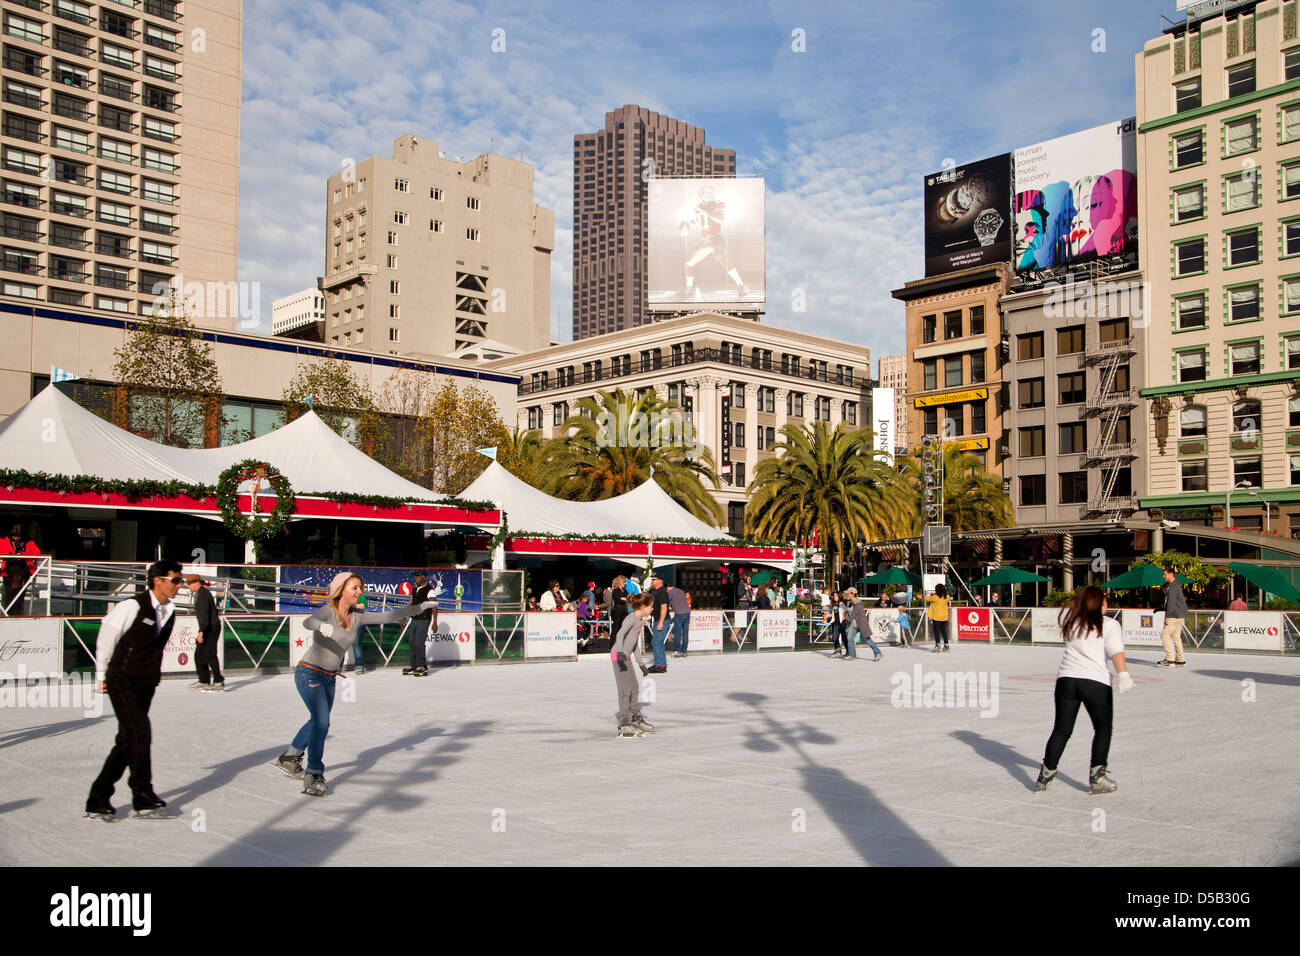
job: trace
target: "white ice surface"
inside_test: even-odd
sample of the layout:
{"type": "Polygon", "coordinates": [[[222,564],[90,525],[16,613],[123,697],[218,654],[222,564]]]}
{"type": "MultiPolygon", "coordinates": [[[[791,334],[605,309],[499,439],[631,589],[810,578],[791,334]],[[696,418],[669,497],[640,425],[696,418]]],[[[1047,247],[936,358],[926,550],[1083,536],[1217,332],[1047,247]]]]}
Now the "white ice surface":
{"type": "Polygon", "coordinates": [[[1120,791],[1096,797],[1086,791],[1091,726],[1082,712],[1056,781],[1044,795],[1030,790],[1053,719],[1052,690],[1059,648],[961,646],[948,655],[887,647],[883,663],[829,661],[824,652],[671,659],[647,714],[659,733],[643,739],[614,739],[615,683],[606,660],[439,669],[424,679],[404,678],[395,670],[373,671],[356,680],[356,702],[337,699],[325,756],[330,795],[314,800],[270,764],[306,716],[290,677],[230,677],[226,695],[189,693],[185,681],[164,681],[152,706],[154,787],[171,804],[162,820],[128,818],[125,778],[115,796],[120,818],[110,825],[81,817],[82,804],[116,731],[112,716],[86,720],[78,709],[0,708],[0,865],[629,864],[1277,865],[1300,862],[1300,660],[1264,656],[1189,654],[1185,670],[1156,669],[1157,650],[1130,651],[1137,688],[1116,699],[1116,731],[1109,764],[1120,791]],[[997,672],[999,715],[984,719],[975,708],[896,708],[890,704],[891,675],[923,670],[997,672]],[[1253,678],[1257,701],[1243,703],[1243,678],[1253,678]]]}

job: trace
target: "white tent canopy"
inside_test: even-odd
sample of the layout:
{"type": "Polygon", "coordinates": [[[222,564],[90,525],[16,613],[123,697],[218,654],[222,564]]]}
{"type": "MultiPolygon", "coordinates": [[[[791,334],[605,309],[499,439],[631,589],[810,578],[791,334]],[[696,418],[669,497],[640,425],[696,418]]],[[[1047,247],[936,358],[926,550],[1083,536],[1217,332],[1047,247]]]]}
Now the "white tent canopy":
{"type": "Polygon", "coordinates": [[[403,500],[439,500],[443,497],[394,473],[340,437],[319,416],[310,411],[276,431],[239,444],[209,449],[181,449],[159,444],[112,425],[76,403],[51,385],[0,424],[0,468],[67,476],[92,476],[106,479],[176,481],[214,486],[225,469],[241,460],[254,459],[272,464],[288,479],[296,494],[308,495],[338,492],[399,498],[403,500]]]}
{"type": "Polygon", "coordinates": [[[626,494],[594,502],[570,501],[553,497],[527,484],[495,461],[461,495],[466,499],[494,501],[506,514],[512,532],[532,532],[558,535],[571,534],[671,538],[724,539],[730,536],[692,515],[651,479],[626,494]]]}

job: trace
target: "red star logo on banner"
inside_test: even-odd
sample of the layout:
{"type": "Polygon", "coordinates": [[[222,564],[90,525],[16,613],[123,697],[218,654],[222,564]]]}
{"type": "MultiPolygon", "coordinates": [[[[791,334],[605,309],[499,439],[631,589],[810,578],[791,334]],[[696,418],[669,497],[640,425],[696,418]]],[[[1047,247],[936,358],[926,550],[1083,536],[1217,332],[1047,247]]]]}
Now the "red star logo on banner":
{"type": "Polygon", "coordinates": [[[303,639],[300,638],[295,640],[295,646],[301,647],[304,643],[303,639]]]}

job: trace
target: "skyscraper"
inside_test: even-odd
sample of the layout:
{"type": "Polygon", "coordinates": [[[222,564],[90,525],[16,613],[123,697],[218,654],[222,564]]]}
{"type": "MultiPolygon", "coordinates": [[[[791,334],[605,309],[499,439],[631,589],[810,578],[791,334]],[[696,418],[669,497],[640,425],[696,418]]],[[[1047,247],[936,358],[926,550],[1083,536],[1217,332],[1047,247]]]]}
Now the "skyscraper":
{"type": "Polygon", "coordinates": [[[708,146],[705,130],[632,104],[607,113],[603,130],[574,136],[573,240],[573,339],[635,327],[646,322],[646,180],[655,176],[734,177],[736,151],[708,146]]]}
{"type": "Polygon", "coordinates": [[[236,293],[242,3],[225,0],[144,0],[140,3],[15,0],[4,4],[3,192],[0,196],[0,226],[4,231],[3,296],[136,316],[152,310],[163,288],[183,288],[190,317],[206,327],[233,328],[242,317],[236,293]]]}

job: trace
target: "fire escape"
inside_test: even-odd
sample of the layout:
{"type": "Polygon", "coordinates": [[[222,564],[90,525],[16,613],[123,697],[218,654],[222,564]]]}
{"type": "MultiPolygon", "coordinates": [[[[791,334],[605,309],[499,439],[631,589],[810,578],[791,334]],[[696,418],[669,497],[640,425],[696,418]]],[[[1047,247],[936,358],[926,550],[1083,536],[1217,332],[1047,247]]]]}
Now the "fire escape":
{"type": "Polygon", "coordinates": [[[1086,517],[1117,521],[1137,511],[1137,498],[1129,487],[1123,495],[1115,492],[1120,469],[1129,465],[1137,457],[1133,446],[1131,424],[1126,435],[1120,436],[1120,424],[1137,404],[1130,375],[1122,388],[1117,386],[1117,377],[1120,369],[1125,367],[1136,351],[1132,337],[1102,341],[1090,334],[1085,353],[1085,366],[1097,368],[1096,385],[1084,407],[1084,418],[1096,420],[1096,441],[1089,446],[1086,455],[1087,468],[1100,468],[1099,489],[1088,498],[1086,517]]]}

